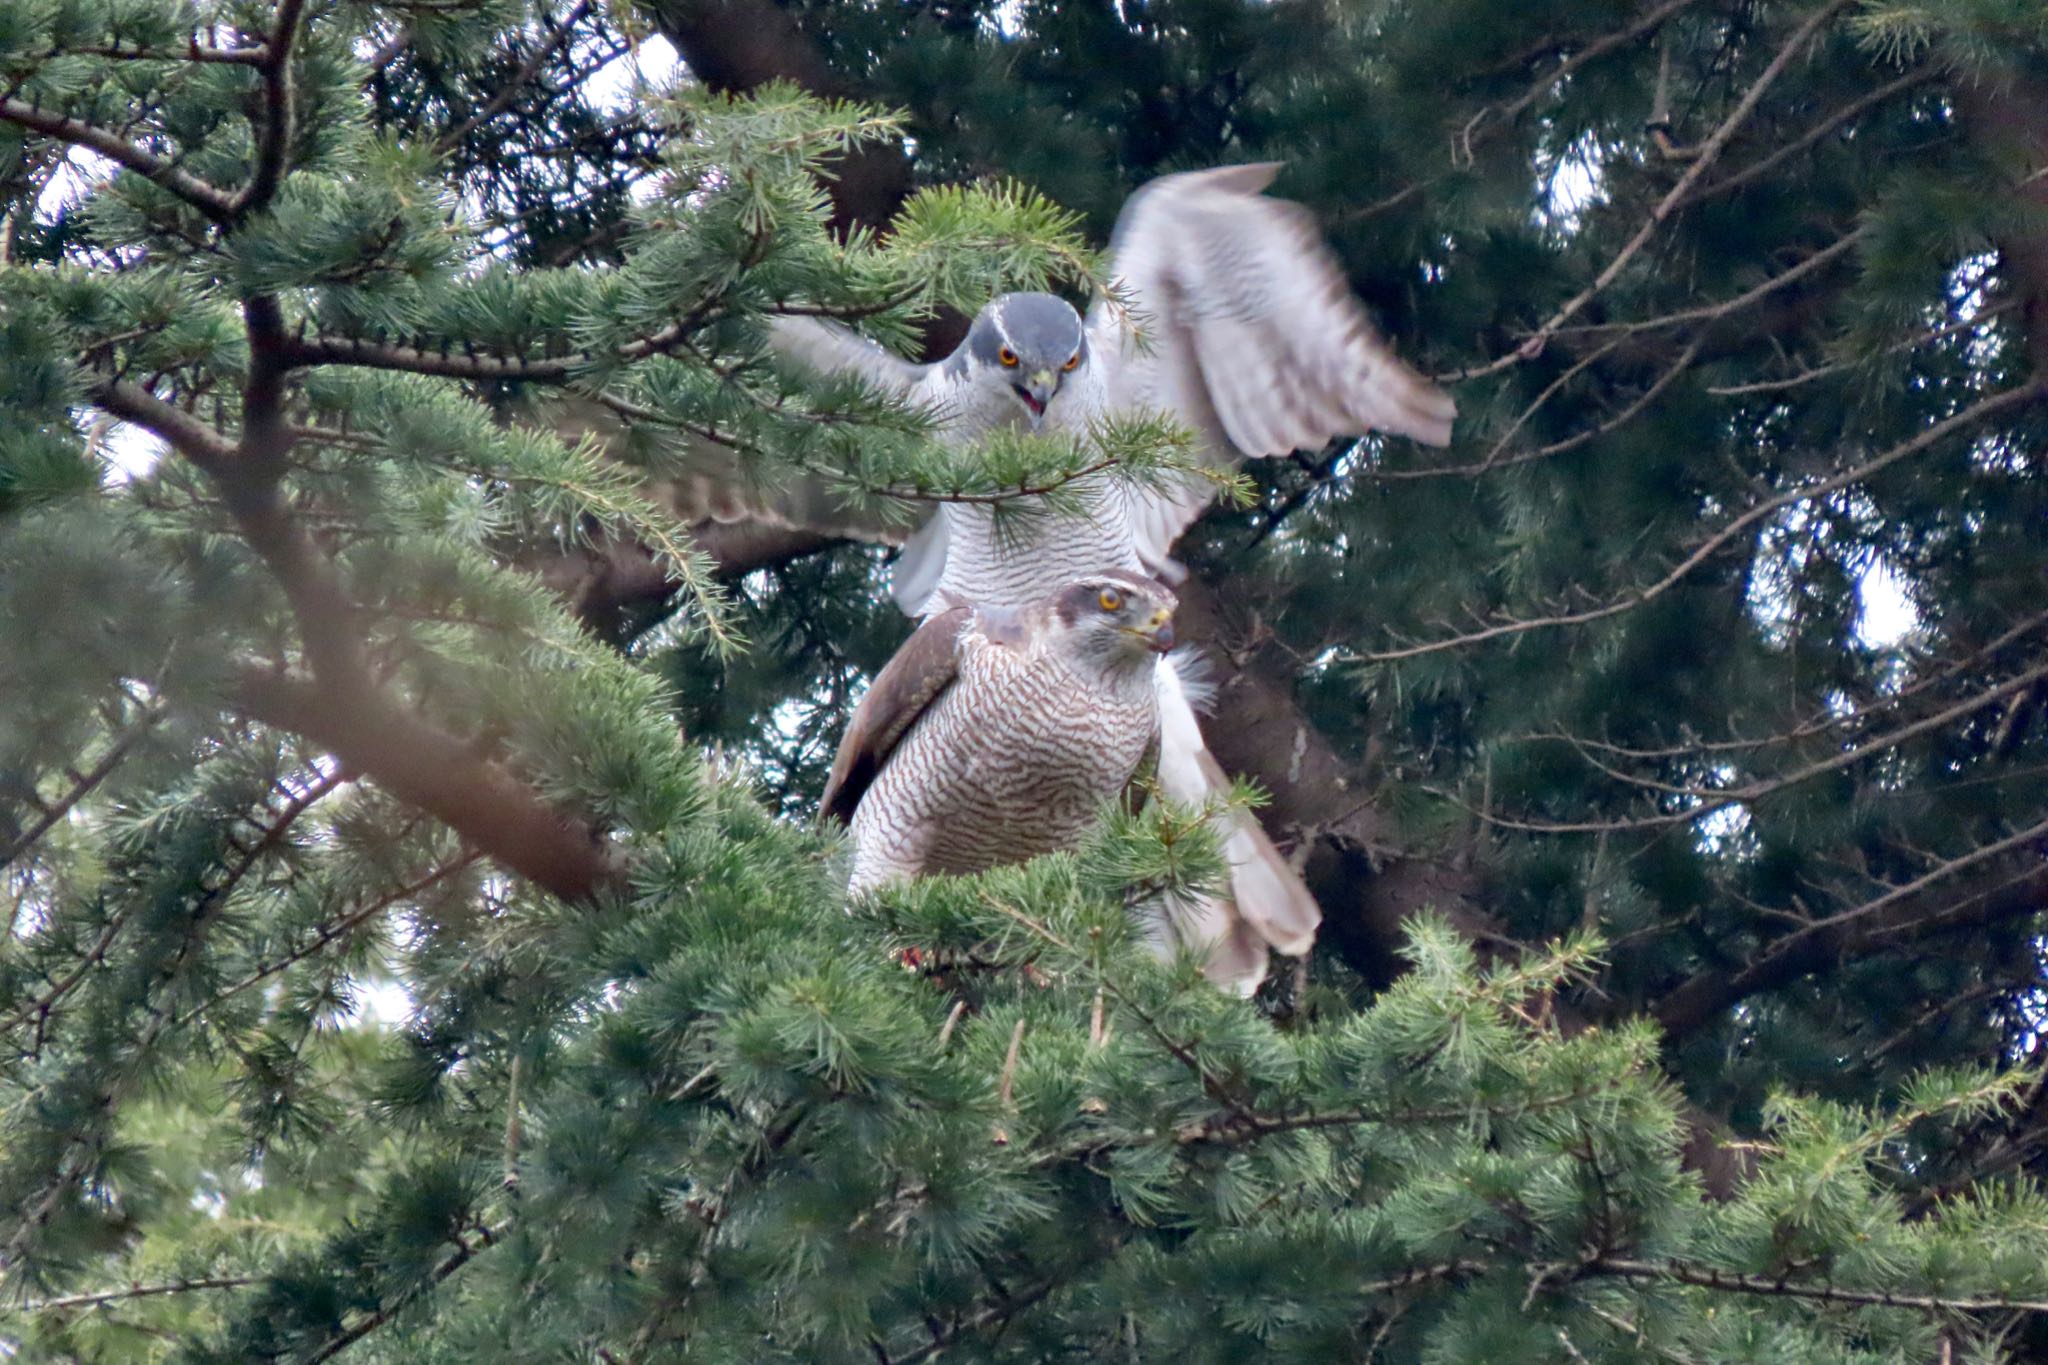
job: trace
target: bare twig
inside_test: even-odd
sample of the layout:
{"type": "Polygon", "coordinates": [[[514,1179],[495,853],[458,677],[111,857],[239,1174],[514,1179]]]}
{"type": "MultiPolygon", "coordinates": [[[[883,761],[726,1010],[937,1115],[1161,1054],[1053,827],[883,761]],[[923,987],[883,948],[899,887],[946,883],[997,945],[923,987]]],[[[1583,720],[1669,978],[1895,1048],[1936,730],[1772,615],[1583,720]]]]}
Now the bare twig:
{"type": "Polygon", "coordinates": [[[1387,662],[1426,655],[1551,627],[1583,624],[1618,615],[1663,595],[1744,531],[1786,507],[1820,497],[1870,477],[1896,463],[1989,416],[2036,399],[2048,390],[2048,383],[2038,382],[1997,393],[1935,424],[1868,461],[1813,484],[1800,486],[1760,502],[1706,539],[1660,579],[1613,602],[1585,610],[1504,622],[1484,629],[1408,646],[1362,654],[1364,662],[1387,662]]]}
{"type": "Polygon", "coordinates": [[[26,1313],[94,1307],[110,1303],[140,1298],[210,1290],[240,1288],[261,1282],[263,1277],[250,1275],[194,1279],[151,1285],[132,1285],[123,1289],[77,1294],[32,1301],[23,1304],[18,1311],[26,1313]]]}
{"type": "Polygon", "coordinates": [[[1828,0],[1802,23],[1728,115],[1699,148],[1698,154],[1673,188],[1653,207],[1640,228],[1589,285],[1568,301],[1514,351],[1487,364],[1462,371],[1448,378],[1468,379],[1498,372],[1539,354],[1544,344],[1616,279],[1678,209],[1687,196],[1754,111],[1767,91],[1817,33],[1852,0],[1828,0]]]}

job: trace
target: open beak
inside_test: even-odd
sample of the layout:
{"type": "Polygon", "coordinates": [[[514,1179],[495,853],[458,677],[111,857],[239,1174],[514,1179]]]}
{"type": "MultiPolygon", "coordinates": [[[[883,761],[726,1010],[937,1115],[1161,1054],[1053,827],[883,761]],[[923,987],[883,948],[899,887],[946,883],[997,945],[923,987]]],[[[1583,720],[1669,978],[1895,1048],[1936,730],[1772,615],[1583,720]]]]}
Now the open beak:
{"type": "Polygon", "coordinates": [[[1011,385],[1030,413],[1032,426],[1036,429],[1042,421],[1047,406],[1059,388],[1059,377],[1049,370],[1040,370],[1027,375],[1028,383],[1011,385]]]}

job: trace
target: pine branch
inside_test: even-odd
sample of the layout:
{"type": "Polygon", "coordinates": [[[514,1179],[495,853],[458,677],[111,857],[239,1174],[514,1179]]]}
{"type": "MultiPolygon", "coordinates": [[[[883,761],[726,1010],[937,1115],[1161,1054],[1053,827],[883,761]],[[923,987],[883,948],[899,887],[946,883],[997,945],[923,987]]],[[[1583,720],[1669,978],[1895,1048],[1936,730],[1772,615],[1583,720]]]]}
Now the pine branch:
{"type": "Polygon", "coordinates": [[[1582,291],[1564,304],[1514,351],[1482,366],[1472,367],[1445,378],[1463,380],[1497,373],[1536,356],[1559,330],[1613,283],[1681,205],[1685,198],[1749,118],[1765,94],[1819,31],[1853,0],[1829,0],[1803,22],[1717,128],[1699,148],[1698,153],[1676,185],[1654,206],[1637,232],[1582,291]]]}
{"type": "Polygon", "coordinates": [[[29,1313],[91,1307],[140,1298],[180,1294],[198,1291],[241,1288],[262,1282],[263,1276],[246,1275],[185,1280],[152,1285],[133,1285],[124,1289],[78,1294],[31,1301],[22,1304],[18,1312],[29,1313]]]}
{"type": "MultiPolygon", "coordinates": [[[[1375,477],[1390,482],[1452,477],[1474,477],[1506,468],[1513,468],[1553,458],[1613,432],[1642,414],[1691,367],[1705,345],[1705,333],[1695,337],[1657,379],[1619,413],[1597,425],[1583,428],[1570,436],[1538,448],[1503,458],[1504,452],[1514,433],[1582,367],[1575,365],[1544,391],[1490,450],[1482,460],[1474,464],[1407,470],[1375,470],[1375,477]]],[[[1617,343],[1609,343],[1580,365],[1609,353],[1617,343]]]]}
{"type": "Polygon", "coordinates": [[[956,1342],[965,1337],[991,1327],[1001,1328],[1022,1312],[1037,1305],[1059,1287],[1059,1281],[1050,1280],[1019,1294],[1005,1294],[1000,1301],[964,1318],[957,1318],[944,1329],[934,1329],[928,1342],[901,1355],[890,1355],[877,1343],[872,1343],[880,1365],[918,1365],[938,1358],[956,1342]]]}
{"type": "Polygon", "coordinates": [[[56,1005],[80,985],[93,968],[101,962],[126,923],[127,910],[111,915],[94,944],[67,975],[52,983],[49,989],[0,1023],[0,1038],[32,1019],[36,1021],[36,1037],[28,1051],[30,1055],[38,1054],[42,1047],[49,1019],[56,1005]]]}
{"type": "Polygon", "coordinates": [[[620,870],[600,835],[568,824],[531,789],[466,744],[419,720],[377,691],[352,691],[251,670],[243,673],[234,692],[235,703],[255,720],[309,739],[408,803],[438,818],[495,861],[565,901],[586,902],[616,883],[620,870]]]}
{"type": "MultiPolygon", "coordinates": [[[[1588,64],[1651,35],[1699,0],[1667,0],[1628,26],[1593,39],[1556,66],[1535,79],[1520,97],[1504,104],[1484,106],[1464,123],[1452,141],[1452,160],[1470,166],[1479,147],[1507,129],[1539,101],[1555,94],[1573,74],[1588,64]]],[[[1360,223],[1402,205],[1448,177],[1443,174],[1415,182],[1372,203],[1338,216],[1338,222],[1360,223]]],[[[1537,57],[1564,49],[1566,42],[1547,36],[1544,41],[1524,50],[1530,55],[1502,64],[1502,70],[1521,70],[1537,57]]],[[[1500,68],[1480,75],[1500,75],[1500,68]]]]}
{"type": "Polygon", "coordinates": [[[125,381],[102,380],[88,389],[95,402],[163,439],[214,479],[247,542],[270,568],[292,607],[315,679],[310,684],[251,670],[241,678],[235,700],[254,718],[304,736],[442,821],[505,866],[565,900],[585,901],[613,882],[617,870],[598,836],[567,824],[527,787],[459,741],[409,714],[372,680],[362,658],[356,608],[301,528],[294,525],[276,491],[274,471],[290,445],[272,375],[282,370],[263,300],[248,304],[252,336],[252,378],[245,403],[245,442],[237,447],[191,415],[125,381]]]}
{"type": "Polygon", "coordinates": [[[1587,610],[1514,620],[1476,631],[1409,646],[1363,653],[1360,662],[1382,663],[1417,657],[1543,629],[1584,624],[1617,616],[1662,596],[1710,558],[1754,525],[1786,507],[1809,501],[1866,479],[1981,420],[2048,394],[2048,383],[2037,382],[1997,393],[1931,426],[1868,461],[1813,484],[1797,487],[1757,504],[1716,531],[1660,579],[1613,602],[1587,610]]]}
{"type": "Polygon", "coordinates": [[[1849,729],[1886,711],[1897,710],[1915,698],[1977,669],[1989,666],[1998,654],[2048,623],[2048,610],[2022,619],[1982,645],[1945,661],[1940,668],[1928,671],[1912,683],[1874,698],[1857,697],[1854,710],[1846,714],[1825,706],[1793,728],[1763,736],[1648,748],[1627,746],[1560,731],[1535,731],[1503,736],[1504,742],[1515,743],[1550,741],[1566,743],[1583,752],[1595,751],[1634,760],[1645,761],[1714,754],[1746,753],[1764,747],[1787,744],[1832,731],[1849,729]]]}
{"type": "MultiPolygon", "coordinates": [[[[749,92],[781,80],[826,99],[850,94],[850,82],[828,65],[818,47],[799,27],[791,11],[772,0],[644,0],[644,8],[679,51],[692,74],[715,92],[749,92]]],[[[911,163],[900,142],[859,144],[831,161],[826,168],[832,196],[831,232],[842,239],[859,228],[878,228],[891,220],[912,191],[911,163]]]]}
{"type": "Polygon", "coordinates": [[[1454,152],[1461,154],[1467,165],[1471,163],[1480,130],[1488,125],[1505,128],[1543,99],[1551,97],[1577,70],[1619,49],[1627,47],[1657,31],[1698,0],[1666,0],[1630,25],[1587,43],[1553,69],[1545,71],[1528,86],[1523,95],[1505,105],[1484,107],[1465,124],[1454,143],[1454,152]]]}
{"type": "Polygon", "coordinates": [[[275,27],[264,45],[262,59],[257,64],[262,93],[262,116],[256,132],[255,162],[249,182],[234,200],[234,217],[241,219],[268,206],[282,181],[290,149],[297,132],[296,102],[289,69],[307,0],[280,0],[275,27]]]}
{"type": "Polygon", "coordinates": [[[1732,298],[1643,319],[1561,327],[1554,329],[1554,336],[1633,335],[1688,323],[1704,323],[1722,320],[1791,285],[1848,254],[1867,238],[1867,228],[1859,227],[1844,234],[1825,247],[1810,253],[1796,264],[1732,298]]]}
{"type": "Polygon", "coordinates": [[[203,470],[224,467],[235,455],[236,446],[211,426],[138,385],[125,380],[101,377],[88,383],[85,396],[109,413],[155,436],[203,470]]]}
{"type": "MultiPolygon", "coordinates": [[[[142,996],[147,1021],[135,1034],[125,1059],[96,1083],[99,1092],[92,1108],[94,1121],[64,1135],[59,1156],[50,1161],[37,1195],[21,1201],[18,1223],[0,1251],[0,1272],[14,1267],[37,1230],[51,1218],[64,1195],[86,1166],[83,1160],[74,1163],[73,1156],[104,1144],[115,1116],[120,1095],[173,1018],[172,1011],[150,1002],[158,991],[176,980],[198,947],[203,933],[248,872],[284,838],[297,818],[343,781],[338,774],[324,777],[292,797],[221,882],[208,889],[187,914],[177,949],[156,962],[142,996]]],[[[128,916],[126,908],[108,921],[97,944],[69,977],[0,1026],[1,1035],[33,1016],[37,1021],[37,1037],[30,1055],[40,1056],[48,1021],[56,1003],[81,984],[96,963],[101,962],[128,916]]]]}
{"type": "MultiPolygon", "coordinates": [[[[1902,353],[1956,334],[1980,329],[1995,318],[2012,312],[2019,304],[2018,300],[2008,299],[1979,309],[1970,315],[1917,334],[1884,349],[1883,354],[1890,355],[1902,353]]],[[[1754,381],[1739,384],[1707,386],[1705,392],[1716,397],[1741,396],[1762,392],[1782,392],[1854,368],[1856,361],[1840,361],[1810,368],[1782,378],[1754,381]]]]}
{"type": "MultiPolygon", "coordinates": [[[[1701,971],[1667,992],[1653,1014],[1671,1039],[1684,1038],[1745,998],[1805,976],[1845,948],[1844,931],[1909,903],[1922,893],[1964,872],[2006,855],[2036,848],[2048,840],[2048,818],[2016,833],[1947,860],[1927,872],[1872,899],[1829,916],[1777,939],[1741,969],[1701,971]]],[[[1874,942],[1879,935],[1903,935],[1909,927],[1924,932],[1992,893],[2016,888],[2021,893],[2003,906],[2004,918],[2039,912],[2048,881],[2037,866],[2028,866],[2022,873],[1963,903],[1943,904],[1916,926],[1907,922],[1881,924],[1864,932],[1874,942]]],[[[1965,922],[1980,922],[1974,914],[1965,922]]]]}
{"type": "Polygon", "coordinates": [[[1530,821],[1500,816],[1465,804],[1453,794],[1434,787],[1424,788],[1453,802],[1494,828],[1541,834],[1608,833],[1657,829],[1697,822],[1725,809],[1755,802],[1766,796],[1883,755],[1910,740],[1948,726],[2027,689],[2048,676],[2048,664],[2014,676],[1918,720],[1841,746],[1822,760],[1732,789],[1669,783],[1625,773],[1581,751],[1581,757],[1605,776],[1665,797],[1689,798],[1699,804],[1649,815],[1590,821],[1530,821]]]}
{"type": "Polygon", "coordinates": [[[590,16],[595,7],[594,0],[580,0],[561,21],[551,21],[542,13],[541,22],[549,31],[547,39],[537,44],[519,68],[506,80],[481,109],[435,139],[435,148],[444,154],[451,151],[473,132],[510,108],[523,89],[532,82],[549,59],[573,38],[576,26],[590,16]]]}
{"type": "Polygon", "coordinates": [[[475,1240],[465,1240],[459,1233],[454,1239],[458,1249],[417,1282],[401,1289],[379,1308],[331,1337],[317,1349],[302,1358],[309,1365],[318,1365],[333,1358],[387,1323],[411,1302],[448,1279],[482,1252],[498,1244],[510,1229],[511,1223],[506,1222],[477,1229],[475,1240]]]}
{"type": "Polygon", "coordinates": [[[1584,1265],[1584,1273],[1638,1280],[1669,1281],[1729,1292],[1776,1297],[1790,1297],[1840,1305],[1910,1309],[1927,1312],[2007,1312],[2048,1313],[2048,1301],[2011,1298],[1900,1294],[1890,1292],[1795,1283],[1779,1277],[1728,1272],[1678,1261],[1651,1261],[1602,1256],[1584,1265]]]}
{"type": "Polygon", "coordinates": [[[522,381],[559,384],[569,382],[592,370],[666,355],[689,346],[692,335],[708,322],[720,296],[713,291],[684,316],[649,335],[624,343],[607,354],[573,353],[557,357],[525,358],[431,351],[357,338],[322,336],[300,337],[284,344],[291,368],[325,365],[352,366],[474,381],[522,381]]]}
{"type": "Polygon", "coordinates": [[[1675,207],[1683,208],[1730,192],[1761,179],[1791,159],[1803,153],[1839,128],[1896,96],[1930,82],[1946,73],[1939,66],[1925,66],[1909,71],[1904,75],[1873,90],[1819,120],[1803,134],[1738,172],[1696,189],[1675,207]]]}
{"type": "Polygon", "coordinates": [[[38,818],[17,840],[0,853],[0,869],[4,869],[33,847],[47,831],[64,818],[78,803],[104,782],[132,749],[167,713],[163,707],[155,707],[147,711],[119,737],[95,766],[80,777],[60,798],[43,809],[38,818]]]}
{"type": "Polygon", "coordinates": [[[108,60],[206,64],[257,65],[263,61],[267,50],[264,46],[225,48],[201,44],[195,32],[186,48],[154,50],[140,47],[122,47],[118,43],[95,46],[54,46],[45,56],[45,60],[66,56],[91,56],[108,60]]]}
{"type": "Polygon", "coordinates": [[[104,157],[150,180],[215,222],[224,224],[235,218],[239,207],[237,197],[147,152],[105,129],[23,103],[15,98],[0,98],[0,122],[12,123],[104,157]]]}
{"type": "Polygon", "coordinates": [[[411,899],[475,863],[479,854],[469,854],[439,867],[424,876],[400,886],[357,909],[320,926],[309,941],[273,961],[262,963],[245,977],[213,995],[176,1020],[179,1025],[188,1024],[204,1017],[218,1006],[316,954],[397,903],[411,899]]]}

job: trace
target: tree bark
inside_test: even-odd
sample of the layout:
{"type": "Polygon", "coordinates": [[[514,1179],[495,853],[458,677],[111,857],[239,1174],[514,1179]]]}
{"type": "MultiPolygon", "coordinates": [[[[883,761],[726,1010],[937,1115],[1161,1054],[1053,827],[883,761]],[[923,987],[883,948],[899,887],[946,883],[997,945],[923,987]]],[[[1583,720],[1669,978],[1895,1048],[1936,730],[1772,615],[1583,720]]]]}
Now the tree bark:
{"type": "Polygon", "coordinates": [[[2010,216],[2028,226],[2012,231],[1997,241],[2006,285],[2019,296],[2029,355],[2036,376],[2048,377],[2048,226],[2048,184],[2048,78],[2016,65],[2001,75],[1959,80],[1952,84],[1966,131],[1995,164],[1999,164],[2012,178],[2012,193],[2022,201],[2022,212],[2010,216]]]}
{"type": "MultiPolygon", "coordinates": [[[[822,96],[854,99],[860,92],[826,64],[814,43],[801,32],[791,15],[772,0],[647,0],[641,8],[678,49],[692,73],[708,87],[721,92],[742,93],[780,79],[822,96]]],[[[911,190],[910,160],[898,142],[862,146],[841,159],[834,168],[832,232],[843,238],[854,227],[887,225],[911,190]]]]}

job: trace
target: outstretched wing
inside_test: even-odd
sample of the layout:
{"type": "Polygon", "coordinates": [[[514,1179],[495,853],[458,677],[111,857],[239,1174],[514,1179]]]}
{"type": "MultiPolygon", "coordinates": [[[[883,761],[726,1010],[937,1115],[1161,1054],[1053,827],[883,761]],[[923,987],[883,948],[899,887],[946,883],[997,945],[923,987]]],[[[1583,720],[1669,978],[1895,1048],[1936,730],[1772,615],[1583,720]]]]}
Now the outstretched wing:
{"type": "Polygon", "coordinates": [[[931,367],[905,360],[876,343],[837,323],[810,317],[784,316],[774,319],[768,330],[768,341],[775,352],[821,374],[854,374],[884,392],[906,396],[922,382],[931,367]]]}
{"type": "Polygon", "coordinates": [[[594,436],[616,457],[655,468],[644,493],[687,528],[707,522],[806,531],[888,545],[900,544],[910,534],[901,516],[890,516],[875,503],[855,500],[825,478],[778,463],[769,465],[747,459],[734,449],[695,435],[655,424],[632,424],[588,397],[567,393],[537,397],[530,411],[532,421],[546,425],[571,444],[594,436]]]}
{"type": "MultiPolygon", "coordinates": [[[[1164,176],[1139,190],[1123,209],[1112,243],[1111,273],[1127,292],[1146,340],[1141,348],[1125,313],[1099,301],[1088,316],[1091,353],[1114,366],[1109,401],[1115,407],[1147,406],[1163,410],[1194,428],[1211,463],[1234,468],[1243,458],[1319,448],[1337,437],[1384,430],[1436,446],[1448,444],[1456,409],[1450,397],[1399,359],[1374,328],[1306,208],[1261,194],[1279,169],[1273,162],[1164,176]]],[[[1154,565],[1210,501],[1206,483],[1191,483],[1170,493],[1134,495],[1132,509],[1143,559],[1154,565]]]]}
{"type": "Polygon", "coordinates": [[[960,636],[975,615],[969,607],[956,607],[927,618],[881,670],[856,709],[841,742],[820,803],[821,815],[849,824],[860,801],[908,730],[958,677],[960,636]]]}

